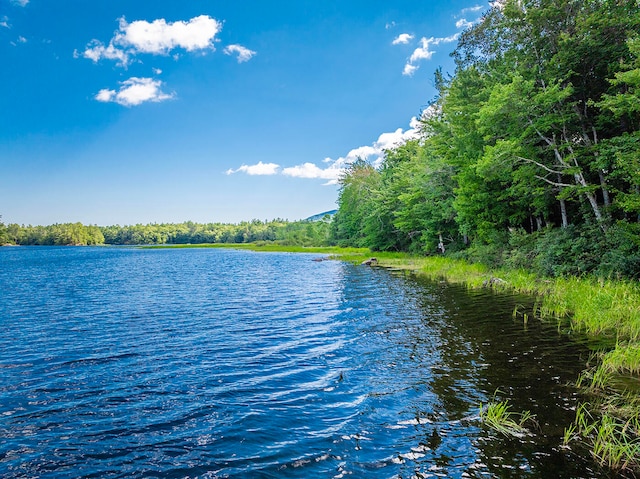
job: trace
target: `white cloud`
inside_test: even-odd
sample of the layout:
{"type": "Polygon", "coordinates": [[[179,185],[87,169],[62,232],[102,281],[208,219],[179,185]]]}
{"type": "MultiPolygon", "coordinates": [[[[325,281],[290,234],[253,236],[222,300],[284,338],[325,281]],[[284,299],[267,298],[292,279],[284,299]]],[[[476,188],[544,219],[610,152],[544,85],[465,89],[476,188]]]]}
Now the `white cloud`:
{"type": "Polygon", "coordinates": [[[415,73],[414,72],[419,68],[416,66],[408,63],[406,64],[405,65],[403,71],[403,75],[407,76],[411,76],[415,73]]]}
{"type": "Polygon", "coordinates": [[[477,13],[481,11],[485,8],[481,5],[475,5],[475,6],[462,9],[460,13],[461,15],[465,15],[469,13],[477,13]]]}
{"type": "Polygon", "coordinates": [[[162,82],[158,80],[154,80],[150,78],[143,78],[133,77],[121,83],[121,87],[119,91],[104,89],[100,90],[95,97],[96,100],[102,102],[113,102],[125,106],[136,106],[146,102],[160,102],[174,98],[175,94],[167,94],[161,90],[162,82]]]}
{"type": "Polygon", "coordinates": [[[155,75],[160,75],[162,74],[162,70],[158,68],[153,68],[152,70],[155,75]]]}
{"type": "Polygon", "coordinates": [[[329,180],[329,184],[336,184],[343,170],[342,168],[338,168],[333,165],[323,169],[312,163],[307,162],[303,164],[292,167],[284,168],[282,172],[283,175],[300,178],[315,179],[322,179],[329,180]]]}
{"type": "Polygon", "coordinates": [[[443,37],[437,38],[433,37],[427,38],[423,37],[420,41],[420,46],[416,48],[405,65],[403,72],[403,75],[410,76],[419,68],[418,63],[423,60],[430,60],[435,52],[432,48],[432,46],[436,46],[442,43],[450,43],[456,41],[460,35],[457,33],[448,37],[443,37]]]}
{"type": "Polygon", "coordinates": [[[9,28],[11,28],[8,22],[9,20],[9,18],[7,16],[3,16],[0,20],[0,27],[9,28]]]}
{"type": "MultiPolygon", "coordinates": [[[[115,47],[112,42],[106,47],[97,40],[94,40],[88,44],[86,49],[83,54],[85,58],[93,60],[94,62],[98,62],[101,58],[112,60],[118,60],[118,64],[125,67],[129,62],[129,55],[126,51],[115,47]]],[[[74,56],[78,56],[77,52],[74,52],[74,56]]]]}
{"type": "Polygon", "coordinates": [[[29,0],[11,0],[11,4],[12,3],[19,6],[24,7],[29,3],[29,0]]]}
{"type": "MultiPolygon", "coordinates": [[[[458,40],[460,34],[459,32],[447,37],[422,37],[419,42],[419,46],[414,50],[405,64],[402,74],[405,76],[411,76],[418,70],[420,62],[430,60],[436,51],[435,47],[441,44],[454,42],[458,40]]],[[[462,11],[454,18],[458,18],[455,24],[456,30],[466,29],[471,27],[480,21],[480,17],[474,20],[468,20],[467,15],[473,16],[478,16],[485,7],[481,5],[477,5],[460,10],[462,11]]],[[[407,34],[401,34],[391,43],[396,44],[407,43],[414,37],[407,34]]],[[[506,0],[496,0],[496,2],[503,2],[506,0]]]]}
{"type": "Polygon", "coordinates": [[[19,45],[20,44],[24,44],[28,42],[27,38],[26,38],[22,36],[18,36],[18,38],[14,41],[10,41],[9,43],[13,46],[15,47],[19,45]]]}
{"type": "Polygon", "coordinates": [[[369,162],[375,167],[380,167],[384,159],[385,151],[399,146],[412,139],[418,138],[421,122],[414,116],[410,122],[410,127],[406,130],[399,128],[392,132],[382,134],[370,145],[361,146],[351,150],[344,156],[336,159],[326,158],[322,161],[328,165],[324,168],[310,162],[280,169],[279,165],[272,163],[259,163],[251,166],[243,165],[236,169],[230,169],[226,171],[227,175],[241,172],[251,175],[274,175],[279,173],[286,176],[298,178],[327,180],[326,185],[337,184],[345,170],[353,163],[359,159],[369,162]]]}
{"type": "Polygon", "coordinates": [[[224,50],[224,53],[228,55],[236,54],[238,55],[237,59],[238,63],[246,62],[252,58],[256,53],[256,52],[237,44],[227,46],[224,50]]]}
{"type": "Polygon", "coordinates": [[[471,22],[465,19],[466,18],[460,18],[456,23],[456,28],[461,29],[466,29],[472,27],[474,24],[474,22],[471,22]]]}
{"type": "Polygon", "coordinates": [[[432,38],[427,39],[423,37],[420,41],[421,45],[420,47],[416,48],[410,57],[409,62],[412,64],[420,60],[429,60],[435,52],[430,49],[430,45],[435,44],[435,38],[431,37],[432,38]]]}
{"type": "Polygon", "coordinates": [[[353,163],[359,159],[370,162],[373,166],[378,167],[382,164],[384,157],[385,151],[401,145],[407,141],[418,137],[420,124],[419,120],[414,117],[411,120],[409,129],[405,130],[399,128],[393,132],[385,133],[381,134],[375,142],[371,145],[362,146],[351,150],[343,157],[336,159],[326,158],[324,162],[330,164],[325,168],[321,168],[312,163],[306,163],[296,166],[283,169],[282,174],[289,176],[301,178],[320,179],[328,180],[327,185],[336,184],[345,170],[353,163]]]}
{"type": "Polygon", "coordinates": [[[140,53],[146,53],[156,55],[168,55],[174,50],[179,48],[191,52],[201,50],[215,50],[214,44],[215,36],[222,30],[222,23],[206,15],[201,15],[186,21],[179,21],[167,23],[165,19],[157,19],[151,22],[140,20],[128,23],[123,16],[119,21],[119,28],[107,46],[99,40],[92,40],[85,49],[83,56],[96,62],[102,59],[117,60],[119,65],[126,67],[130,62],[130,58],[140,53]]]}
{"type": "Polygon", "coordinates": [[[399,35],[392,41],[392,45],[404,44],[408,44],[414,37],[415,36],[407,33],[403,33],[399,35]]]}
{"type": "Polygon", "coordinates": [[[476,6],[465,8],[461,10],[457,18],[459,18],[455,25],[457,29],[466,29],[471,27],[477,23],[481,20],[481,13],[486,7],[480,5],[476,5],[476,6]],[[473,20],[468,20],[466,16],[471,15],[477,17],[473,20]]]}
{"type": "Polygon", "coordinates": [[[222,29],[222,24],[216,20],[206,15],[201,15],[186,22],[182,21],[168,23],[163,19],[157,19],[150,23],[143,20],[127,23],[123,16],[120,20],[120,31],[114,39],[119,44],[132,47],[138,52],[157,54],[166,54],[175,48],[179,47],[189,51],[205,49],[214,49],[213,42],[215,35],[222,29]]]}
{"type": "Polygon", "coordinates": [[[263,163],[260,160],[257,164],[253,165],[243,165],[238,168],[234,170],[230,169],[226,171],[227,175],[233,174],[238,172],[242,172],[251,175],[275,175],[280,167],[278,164],[272,163],[263,163]]]}

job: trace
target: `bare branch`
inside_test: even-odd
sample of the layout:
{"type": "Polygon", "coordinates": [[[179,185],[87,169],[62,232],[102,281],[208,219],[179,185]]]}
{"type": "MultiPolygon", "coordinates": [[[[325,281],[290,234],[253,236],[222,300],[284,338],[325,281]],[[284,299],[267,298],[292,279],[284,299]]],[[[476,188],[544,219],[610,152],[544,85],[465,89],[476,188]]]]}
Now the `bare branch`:
{"type": "MultiPolygon", "coordinates": [[[[516,158],[522,161],[523,161],[534,164],[550,173],[561,174],[565,174],[564,172],[556,170],[554,170],[539,162],[532,159],[525,158],[517,156],[516,158]]],[[[568,165],[558,165],[558,167],[563,168],[570,168],[570,166],[568,165]]]]}
{"type": "Polygon", "coordinates": [[[537,175],[533,175],[537,178],[544,181],[553,186],[560,187],[573,187],[576,185],[567,184],[550,180],[548,178],[537,175]]]}

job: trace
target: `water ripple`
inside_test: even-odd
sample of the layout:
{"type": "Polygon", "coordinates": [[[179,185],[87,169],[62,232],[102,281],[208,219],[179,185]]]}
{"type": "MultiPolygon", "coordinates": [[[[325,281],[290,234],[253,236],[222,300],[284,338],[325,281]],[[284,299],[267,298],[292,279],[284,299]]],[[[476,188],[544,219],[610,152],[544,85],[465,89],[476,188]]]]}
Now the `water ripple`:
{"type": "Polygon", "coordinates": [[[579,458],[563,456],[557,448],[563,428],[570,420],[578,396],[570,387],[589,351],[563,337],[554,328],[532,321],[525,326],[510,318],[515,304],[528,299],[469,292],[439,284],[423,283],[404,275],[332,261],[313,262],[314,255],[268,254],[228,250],[144,250],[121,248],[0,248],[0,476],[10,478],[97,477],[225,478],[230,477],[509,477],[592,477],[595,466],[579,458]],[[542,419],[543,430],[532,440],[508,441],[482,428],[476,412],[499,388],[517,409],[530,409],[542,419]]]}

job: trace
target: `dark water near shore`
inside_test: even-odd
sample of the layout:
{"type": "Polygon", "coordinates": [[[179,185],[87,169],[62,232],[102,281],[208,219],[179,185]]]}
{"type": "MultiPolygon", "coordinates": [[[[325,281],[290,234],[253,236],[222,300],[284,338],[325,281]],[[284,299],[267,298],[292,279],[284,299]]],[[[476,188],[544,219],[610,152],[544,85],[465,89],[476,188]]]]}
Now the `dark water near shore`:
{"type": "Polygon", "coordinates": [[[331,478],[449,477],[454,478],[582,478],[607,476],[586,459],[559,447],[564,427],[571,422],[578,397],[571,385],[589,357],[587,346],[560,335],[554,326],[511,318],[515,304],[527,305],[528,299],[418,281],[406,275],[333,261],[313,262],[314,255],[205,249],[35,248],[0,248],[0,478],[57,477],[259,478],[266,477],[331,478]],[[530,410],[539,420],[531,435],[510,440],[484,428],[478,420],[479,405],[490,400],[497,389],[499,399],[509,399],[514,410],[530,410]]]}

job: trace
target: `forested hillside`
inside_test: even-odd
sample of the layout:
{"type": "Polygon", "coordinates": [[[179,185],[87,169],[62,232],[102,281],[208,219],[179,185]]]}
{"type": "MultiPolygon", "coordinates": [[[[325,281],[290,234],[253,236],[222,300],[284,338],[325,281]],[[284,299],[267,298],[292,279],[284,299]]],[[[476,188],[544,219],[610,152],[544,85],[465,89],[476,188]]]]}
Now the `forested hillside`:
{"type": "Polygon", "coordinates": [[[421,137],[389,151],[380,170],[361,160],[353,164],[341,180],[338,211],[331,228],[334,241],[341,245],[366,246],[374,249],[454,254],[494,265],[529,268],[546,275],[591,273],[631,277],[640,276],[640,8],[636,0],[510,0],[494,4],[481,21],[463,34],[454,53],[457,66],[454,76],[435,74],[439,95],[423,113],[421,137]]]}

